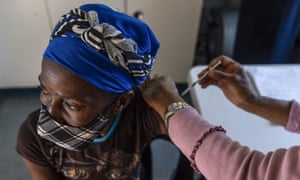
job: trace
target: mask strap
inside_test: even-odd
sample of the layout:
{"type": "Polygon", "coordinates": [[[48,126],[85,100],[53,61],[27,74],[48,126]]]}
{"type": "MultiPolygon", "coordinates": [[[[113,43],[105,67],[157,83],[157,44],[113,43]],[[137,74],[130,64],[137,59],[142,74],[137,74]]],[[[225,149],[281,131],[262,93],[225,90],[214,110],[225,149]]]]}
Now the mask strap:
{"type": "Polygon", "coordinates": [[[100,143],[105,141],[109,138],[116,128],[117,124],[118,125],[122,112],[120,110],[116,116],[112,125],[109,130],[104,136],[99,138],[96,138],[92,141],[95,143],[100,143]]]}

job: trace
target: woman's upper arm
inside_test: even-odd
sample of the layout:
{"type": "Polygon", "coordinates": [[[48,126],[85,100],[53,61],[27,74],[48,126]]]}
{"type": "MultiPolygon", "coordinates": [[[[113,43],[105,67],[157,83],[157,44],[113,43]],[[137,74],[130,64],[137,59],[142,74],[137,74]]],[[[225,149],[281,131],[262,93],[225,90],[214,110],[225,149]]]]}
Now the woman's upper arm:
{"type": "Polygon", "coordinates": [[[38,165],[24,158],[22,158],[32,177],[32,180],[58,180],[63,179],[62,175],[58,174],[53,168],[45,166],[38,165]]]}

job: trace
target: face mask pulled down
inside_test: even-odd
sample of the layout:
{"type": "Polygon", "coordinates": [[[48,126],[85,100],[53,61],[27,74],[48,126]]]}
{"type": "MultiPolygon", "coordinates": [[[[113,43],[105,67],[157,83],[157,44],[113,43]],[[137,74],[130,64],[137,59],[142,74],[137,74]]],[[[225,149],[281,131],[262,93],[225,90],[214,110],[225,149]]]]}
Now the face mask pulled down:
{"type": "Polygon", "coordinates": [[[51,117],[46,108],[46,107],[42,106],[40,112],[39,118],[36,126],[37,132],[40,137],[49,141],[55,144],[60,147],[73,151],[80,151],[84,149],[88,145],[93,142],[94,139],[98,137],[104,127],[108,123],[109,119],[99,114],[94,121],[83,127],[74,127],[59,123],[51,117]]]}

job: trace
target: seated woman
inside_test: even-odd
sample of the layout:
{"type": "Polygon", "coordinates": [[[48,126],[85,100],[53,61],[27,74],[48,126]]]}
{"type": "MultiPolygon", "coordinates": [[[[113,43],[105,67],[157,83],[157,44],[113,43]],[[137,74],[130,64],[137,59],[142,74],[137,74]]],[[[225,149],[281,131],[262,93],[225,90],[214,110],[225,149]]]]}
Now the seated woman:
{"type": "Polygon", "coordinates": [[[139,177],[141,170],[140,165],[141,153],[154,137],[167,134],[163,121],[157,113],[145,103],[137,86],[145,81],[151,71],[155,57],[159,47],[159,43],[152,31],[146,24],[135,18],[116,11],[104,5],[96,4],[88,4],[72,10],[63,16],[52,32],[51,39],[44,53],[39,78],[41,89],[40,99],[42,107],[30,114],[19,129],[16,149],[23,159],[33,178],[38,180],[53,179],[132,179],[139,177]]]}

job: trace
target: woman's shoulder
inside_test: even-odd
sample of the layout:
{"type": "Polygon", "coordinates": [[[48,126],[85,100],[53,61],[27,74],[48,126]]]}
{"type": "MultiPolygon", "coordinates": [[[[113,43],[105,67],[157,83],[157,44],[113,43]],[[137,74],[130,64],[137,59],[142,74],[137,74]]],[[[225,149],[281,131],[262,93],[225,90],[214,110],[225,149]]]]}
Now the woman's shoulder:
{"type": "Polygon", "coordinates": [[[36,110],[34,111],[28,115],[24,122],[23,122],[19,128],[18,132],[17,141],[17,147],[18,149],[19,145],[23,144],[23,142],[25,142],[29,140],[33,140],[31,139],[34,138],[35,135],[37,135],[35,128],[36,123],[37,123],[39,112],[39,110],[36,110]]]}
{"type": "Polygon", "coordinates": [[[26,133],[34,131],[35,133],[35,127],[39,116],[39,112],[40,110],[38,109],[32,112],[27,116],[25,120],[21,125],[19,129],[19,133],[23,133],[27,132],[26,133]]]}
{"type": "Polygon", "coordinates": [[[28,115],[27,117],[20,127],[18,133],[17,137],[16,150],[22,157],[27,159],[36,164],[43,165],[48,165],[47,161],[44,156],[43,152],[42,141],[40,137],[38,135],[36,129],[36,124],[38,120],[39,116],[39,108],[28,115]]]}
{"type": "Polygon", "coordinates": [[[16,149],[18,152],[18,153],[23,154],[23,152],[27,151],[26,149],[30,148],[31,145],[35,143],[33,142],[37,139],[37,135],[35,126],[37,122],[39,113],[39,110],[35,110],[27,116],[27,118],[23,122],[19,128],[17,136],[17,140],[16,149]]]}

